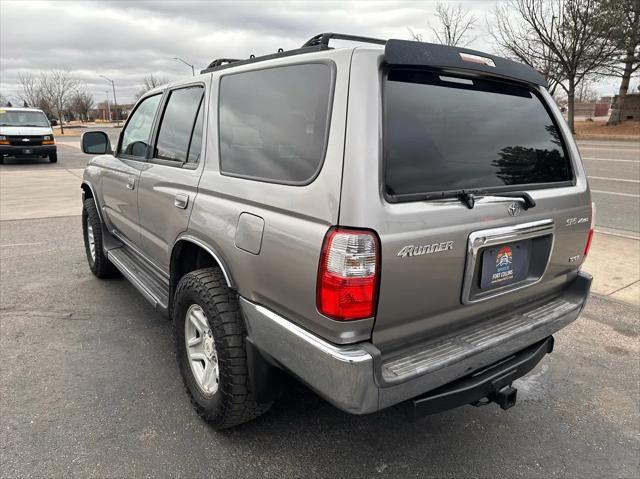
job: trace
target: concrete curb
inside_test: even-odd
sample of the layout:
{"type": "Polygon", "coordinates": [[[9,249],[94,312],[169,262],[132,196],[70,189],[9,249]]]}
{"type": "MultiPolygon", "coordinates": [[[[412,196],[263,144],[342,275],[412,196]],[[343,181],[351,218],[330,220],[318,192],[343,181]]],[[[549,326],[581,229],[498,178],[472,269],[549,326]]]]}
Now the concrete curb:
{"type": "Polygon", "coordinates": [[[636,142],[640,143],[640,136],[628,135],[609,135],[587,134],[581,135],[574,135],[574,140],[596,140],[613,141],[636,142]]]}

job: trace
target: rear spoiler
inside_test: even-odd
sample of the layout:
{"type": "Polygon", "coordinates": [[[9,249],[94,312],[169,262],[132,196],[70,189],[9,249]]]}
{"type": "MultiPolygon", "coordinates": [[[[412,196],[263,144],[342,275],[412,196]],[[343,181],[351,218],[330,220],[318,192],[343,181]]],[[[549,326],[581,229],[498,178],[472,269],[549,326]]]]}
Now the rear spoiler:
{"type": "Polygon", "coordinates": [[[385,51],[385,62],[392,66],[417,67],[428,67],[446,70],[452,70],[484,73],[494,76],[537,85],[547,88],[547,82],[543,75],[530,66],[481,52],[464,48],[421,42],[391,39],[386,42],[385,51]]]}

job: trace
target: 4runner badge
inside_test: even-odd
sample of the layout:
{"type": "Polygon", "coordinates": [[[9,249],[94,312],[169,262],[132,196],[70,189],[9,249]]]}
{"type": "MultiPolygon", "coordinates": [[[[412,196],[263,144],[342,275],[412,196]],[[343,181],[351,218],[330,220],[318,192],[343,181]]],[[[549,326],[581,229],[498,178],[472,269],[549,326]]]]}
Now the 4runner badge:
{"type": "Polygon", "coordinates": [[[438,243],[428,245],[418,246],[409,245],[402,248],[396,255],[401,258],[417,256],[439,252],[453,249],[453,241],[448,241],[444,242],[438,243]]]}

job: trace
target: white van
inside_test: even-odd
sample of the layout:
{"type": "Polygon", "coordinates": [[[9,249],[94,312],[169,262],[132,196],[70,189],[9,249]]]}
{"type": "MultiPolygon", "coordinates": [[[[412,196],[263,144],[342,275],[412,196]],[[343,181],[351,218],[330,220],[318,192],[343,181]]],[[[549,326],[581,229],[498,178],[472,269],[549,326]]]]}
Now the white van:
{"type": "Polygon", "coordinates": [[[48,119],[42,110],[33,108],[0,107],[0,163],[4,163],[5,157],[48,157],[51,163],[57,162],[57,152],[52,129],[48,119]]]}

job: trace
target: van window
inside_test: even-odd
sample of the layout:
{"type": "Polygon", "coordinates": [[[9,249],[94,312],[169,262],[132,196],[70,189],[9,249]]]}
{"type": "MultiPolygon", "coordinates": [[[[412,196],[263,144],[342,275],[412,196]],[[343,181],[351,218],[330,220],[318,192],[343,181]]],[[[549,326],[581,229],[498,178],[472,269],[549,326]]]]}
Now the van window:
{"type": "Polygon", "coordinates": [[[463,189],[498,190],[521,189],[523,184],[533,187],[544,185],[557,186],[569,182],[572,178],[569,160],[565,153],[559,131],[539,96],[527,88],[497,81],[451,77],[431,72],[408,70],[390,70],[385,83],[384,130],[385,179],[387,194],[397,196],[423,194],[463,189]]]}
{"type": "MultiPolygon", "coordinates": [[[[161,121],[154,157],[167,160],[173,160],[181,162],[186,162],[189,155],[189,147],[196,124],[197,116],[202,101],[204,89],[200,86],[177,89],[171,92],[161,121]]],[[[202,129],[201,121],[198,128],[202,129]]],[[[203,133],[199,131],[200,138],[203,133]]]]}
{"type": "Polygon", "coordinates": [[[273,68],[223,76],[221,80],[219,112],[220,158],[220,167],[222,174],[279,183],[301,184],[310,181],[319,169],[323,160],[328,131],[329,108],[332,85],[330,66],[318,63],[273,68]]]}
{"type": "Polygon", "coordinates": [[[50,124],[45,115],[42,111],[30,110],[6,110],[0,107],[0,126],[32,127],[50,128],[50,124]]]}

